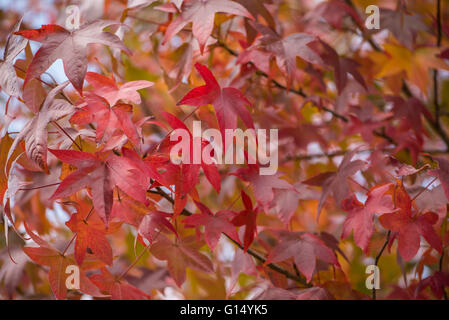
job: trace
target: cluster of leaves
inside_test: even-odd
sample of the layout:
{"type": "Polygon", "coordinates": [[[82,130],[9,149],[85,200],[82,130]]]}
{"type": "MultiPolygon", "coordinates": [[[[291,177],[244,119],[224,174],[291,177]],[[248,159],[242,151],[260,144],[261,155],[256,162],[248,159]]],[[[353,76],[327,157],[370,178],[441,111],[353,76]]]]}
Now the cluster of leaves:
{"type": "MultiPolygon", "coordinates": [[[[366,299],[377,295],[365,287],[365,265],[376,264],[380,269],[382,299],[446,299],[449,283],[448,248],[449,154],[449,77],[441,70],[449,70],[449,12],[440,1],[368,1],[381,7],[380,30],[369,30],[364,27],[366,1],[329,0],[324,2],[284,0],[113,0],[104,2],[88,1],[81,6],[82,25],[76,31],[63,28],[66,1],[57,1],[44,12],[55,21],[35,29],[23,25],[19,14],[11,10],[0,11],[5,52],[0,64],[1,109],[0,138],[0,196],[5,236],[1,241],[0,297],[78,299],[86,295],[99,299],[158,299],[175,297],[205,299],[366,299]],[[204,129],[262,128],[279,130],[279,172],[270,176],[259,175],[260,164],[174,164],[170,159],[172,129],[190,129],[192,120],[202,120],[204,129]],[[67,289],[68,265],[80,268],[80,288],[67,289]],[[48,68],[61,58],[66,81],[58,84],[48,68]]],[[[25,21],[41,9],[30,1],[25,21]]],[[[210,141],[202,140],[201,148],[208,148],[210,141]]]]}

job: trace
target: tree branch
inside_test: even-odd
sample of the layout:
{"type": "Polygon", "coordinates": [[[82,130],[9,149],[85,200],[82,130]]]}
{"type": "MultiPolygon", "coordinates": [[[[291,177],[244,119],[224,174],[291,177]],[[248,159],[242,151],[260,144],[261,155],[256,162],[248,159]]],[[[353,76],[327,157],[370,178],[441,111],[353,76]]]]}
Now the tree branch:
{"type": "MultiPolygon", "coordinates": [[[[433,96],[435,111],[435,125],[439,128],[441,127],[440,118],[440,109],[439,98],[438,75],[438,70],[434,68],[433,73],[433,96]]],[[[441,18],[441,5],[440,0],[437,0],[436,5],[436,11],[437,33],[437,47],[441,46],[442,35],[441,18]]]]}
{"type": "MultiPolygon", "coordinates": [[[[391,231],[389,230],[387,234],[386,239],[381,249],[377,255],[375,259],[375,265],[377,268],[378,264],[378,263],[387,245],[390,239],[391,231]]],[[[376,289],[377,288],[373,287],[372,292],[372,299],[375,300],[376,300],[376,289]]]]}
{"type": "MultiPolygon", "coordinates": [[[[441,255],[439,262],[439,272],[443,272],[443,263],[445,251],[444,252],[444,247],[443,247],[441,255]]],[[[445,291],[445,286],[446,285],[442,284],[442,288],[444,300],[448,300],[448,296],[446,290],[445,291]]]]}

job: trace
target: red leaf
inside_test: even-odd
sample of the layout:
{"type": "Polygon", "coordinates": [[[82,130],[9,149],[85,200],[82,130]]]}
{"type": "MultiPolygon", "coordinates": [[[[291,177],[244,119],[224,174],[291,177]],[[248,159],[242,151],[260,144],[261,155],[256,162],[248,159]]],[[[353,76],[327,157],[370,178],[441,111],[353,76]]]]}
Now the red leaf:
{"type": "Polygon", "coordinates": [[[79,266],[82,265],[88,247],[95,256],[107,264],[112,266],[113,255],[111,246],[105,236],[106,232],[104,225],[99,225],[94,222],[85,220],[80,213],[74,213],[66,224],[76,235],[75,250],[75,258],[79,266]]]}
{"type": "MultiPolygon", "coordinates": [[[[264,54],[256,54],[257,60],[257,65],[267,65],[269,62],[263,62],[264,59],[268,59],[274,57],[279,68],[287,77],[287,87],[289,88],[291,83],[294,78],[297,67],[296,66],[296,57],[298,56],[308,62],[315,64],[323,64],[322,60],[318,54],[307,45],[310,43],[317,40],[317,38],[311,34],[301,33],[292,34],[284,38],[271,29],[261,24],[251,21],[250,20],[250,25],[260,33],[262,34],[262,38],[258,39],[247,51],[264,51],[270,53],[270,57],[264,54]]],[[[249,61],[243,56],[240,61],[240,63],[249,61]]]]}
{"type": "MultiPolygon", "coordinates": [[[[200,160],[201,164],[197,164],[193,163],[195,149],[194,148],[195,143],[194,139],[201,139],[201,141],[196,141],[196,143],[200,143],[201,147],[200,151],[202,155],[205,148],[209,147],[210,143],[206,140],[202,138],[198,137],[193,137],[190,131],[183,122],[173,115],[169,113],[165,112],[161,112],[164,117],[173,129],[181,129],[187,131],[190,137],[190,148],[189,146],[190,153],[189,155],[182,155],[182,159],[188,156],[190,161],[182,166],[190,166],[191,170],[183,171],[184,173],[197,172],[199,176],[199,166],[201,166],[204,172],[206,177],[211,184],[219,194],[221,186],[220,176],[216,164],[212,162],[214,159],[209,159],[207,160],[213,163],[208,164],[203,160],[203,155],[200,160]]],[[[170,141],[170,144],[176,145],[179,142],[173,141],[175,142],[170,141]]],[[[190,177],[197,181],[199,177],[190,177]]],[[[185,181],[186,176],[182,181],[185,181]]]]}
{"type": "Polygon", "coordinates": [[[71,122],[77,124],[86,124],[96,122],[97,126],[96,133],[97,141],[102,142],[108,141],[113,135],[116,130],[119,129],[123,132],[136,147],[139,147],[140,139],[137,129],[132,120],[132,105],[126,104],[116,104],[112,108],[106,100],[95,94],[90,93],[85,95],[85,99],[87,105],[79,109],[71,118],[71,122]]]}
{"type": "Polygon", "coordinates": [[[92,191],[92,196],[94,207],[97,212],[107,225],[113,204],[113,188],[117,186],[130,196],[139,201],[146,202],[146,191],[150,181],[150,177],[143,172],[132,160],[124,156],[120,157],[111,154],[109,155],[100,154],[94,155],[85,152],[70,150],[49,150],[62,161],[66,162],[78,168],[63,180],[50,199],[64,198],[80,190],[89,186],[92,191]]]}
{"type": "Polygon", "coordinates": [[[195,214],[186,218],[183,222],[187,225],[197,226],[201,225],[205,225],[205,239],[212,251],[217,244],[222,233],[224,233],[236,241],[240,243],[238,235],[234,226],[229,220],[235,215],[229,211],[220,211],[214,214],[204,205],[198,202],[195,202],[197,206],[201,212],[200,214],[195,214]]]}
{"type": "Polygon", "coordinates": [[[68,84],[68,82],[64,82],[64,83],[52,89],[47,95],[43,103],[41,110],[28,122],[15,139],[14,142],[9,151],[6,163],[8,163],[9,159],[20,142],[24,139],[25,141],[25,149],[28,157],[40,167],[43,171],[48,172],[47,163],[47,126],[50,122],[55,121],[71,113],[75,109],[68,101],[61,99],[55,99],[56,95],[62,91],[68,84]]]}
{"type": "Polygon", "coordinates": [[[350,161],[358,149],[356,149],[347,153],[343,159],[336,172],[326,172],[302,182],[306,184],[317,186],[322,186],[322,191],[317,212],[318,213],[317,220],[318,218],[326,199],[332,194],[337,204],[339,204],[349,195],[349,189],[347,183],[347,178],[353,175],[366,166],[366,161],[358,160],[350,161]]]}
{"type": "Polygon", "coordinates": [[[266,210],[267,210],[270,204],[274,198],[274,190],[284,189],[288,190],[292,190],[293,187],[286,181],[279,178],[285,175],[279,172],[273,175],[260,175],[258,165],[248,165],[248,168],[238,169],[235,173],[231,173],[231,175],[235,175],[245,181],[250,182],[254,192],[254,195],[259,204],[266,210]]]}
{"type": "Polygon", "coordinates": [[[393,203],[390,195],[386,194],[390,188],[392,184],[384,184],[384,185],[372,187],[368,193],[367,199],[363,205],[354,195],[342,202],[342,209],[348,212],[343,227],[341,238],[344,239],[348,237],[353,230],[354,232],[354,241],[359,247],[367,253],[370,240],[374,230],[374,216],[377,215],[394,211],[393,203]]]}
{"type": "Polygon", "coordinates": [[[152,245],[156,235],[159,234],[155,231],[161,231],[167,229],[174,233],[177,237],[177,233],[173,225],[166,219],[172,217],[172,215],[168,213],[159,211],[152,211],[144,216],[138,228],[138,234],[146,238],[150,243],[152,245]]]}
{"type": "Polygon", "coordinates": [[[171,275],[179,287],[184,283],[186,276],[186,268],[188,267],[199,271],[208,273],[213,272],[213,266],[208,257],[198,251],[198,245],[193,237],[182,239],[174,243],[163,235],[160,235],[156,243],[153,244],[150,250],[155,257],[160,260],[166,260],[168,263],[168,268],[171,275]]]}
{"type": "Polygon", "coordinates": [[[166,31],[163,42],[164,44],[169,40],[187,25],[188,23],[192,22],[192,28],[193,36],[197,39],[200,46],[201,53],[203,53],[206,43],[213,30],[215,13],[222,12],[243,16],[249,18],[253,18],[249,12],[240,4],[229,0],[184,0],[181,7],[181,14],[176,19],[171,22],[166,31]]]}
{"type": "Polygon", "coordinates": [[[237,129],[237,115],[241,118],[247,127],[254,129],[254,124],[250,114],[246,106],[251,106],[251,104],[248,100],[238,89],[230,87],[221,88],[210,70],[206,66],[196,63],[195,66],[198,71],[201,75],[206,83],[204,86],[198,87],[190,91],[177,105],[185,105],[200,106],[212,104],[215,110],[223,140],[223,144],[224,146],[225,129],[237,129]]]}
{"type": "Polygon", "coordinates": [[[423,236],[431,246],[441,253],[442,249],[441,239],[435,231],[433,226],[438,220],[438,215],[432,212],[428,212],[418,215],[412,215],[412,200],[400,182],[395,191],[395,203],[399,210],[397,213],[389,213],[382,215],[379,219],[380,222],[385,228],[397,233],[399,252],[404,259],[404,260],[408,261],[416,255],[420,247],[420,236],[423,236]]]}
{"type": "Polygon", "coordinates": [[[270,251],[265,264],[280,262],[292,257],[299,271],[304,274],[308,282],[312,279],[316,266],[316,260],[318,259],[324,262],[336,265],[339,265],[336,257],[332,250],[327,247],[322,240],[310,233],[290,233],[277,245],[270,251]]]}
{"type": "MultiPolygon", "coordinates": [[[[66,272],[68,265],[76,265],[75,261],[71,255],[64,256],[47,242],[31,231],[25,222],[24,226],[28,234],[40,247],[27,247],[23,248],[24,252],[36,263],[40,265],[47,266],[50,268],[48,276],[51,289],[56,298],[61,300],[65,299],[67,291],[66,280],[69,275],[66,272]]],[[[94,296],[101,296],[101,294],[81,269],[80,271],[80,290],[85,293],[94,296]]]]}
{"type": "Polygon", "coordinates": [[[115,80],[94,72],[86,72],[86,81],[93,86],[94,93],[106,99],[109,103],[109,105],[113,106],[120,100],[137,104],[141,104],[141,98],[137,90],[153,86],[152,82],[143,80],[126,82],[119,87],[115,81],[115,80]]]}
{"type": "Polygon", "coordinates": [[[42,42],[42,46],[36,53],[28,68],[25,80],[24,85],[33,78],[37,78],[43,73],[58,59],[62,59],[66,76],[77,90],[82,93],[83,82],[87,71],[87,45],[91,43],[100,43],[109,46],[118,48],[126,52],[130,52],[116,35],[111,33],[102,31],[105,27],[119,23],[107,21],[96,20],[83,25],[78,29],[71,32],[57,25],[44,25],[40,29],[19,31],[15,33],[34,41],[42,42]]]}
{"type": "Polygon", "coordinates": [[[242,190],[241,193],[242,200],[246,209],[238,213],[238,215],[233,218],[231,222],[236,226],[245,226],[244,241],[244,251],[246,252],[252,243],[257,232],[257,226],[256,221],[258,212],[258,208],[254,209],[251,200],[247,194],[242,190]]]}
{"type": "Polygon", "coordinates": [[[113,275],[105,268],[101,268],[101,274],[95,274],[90,276],[90,280],[101,290],[111,295],[111,300],[149,300],[150,296],[142,291],[123,280],[119,280],[113,275]]]}

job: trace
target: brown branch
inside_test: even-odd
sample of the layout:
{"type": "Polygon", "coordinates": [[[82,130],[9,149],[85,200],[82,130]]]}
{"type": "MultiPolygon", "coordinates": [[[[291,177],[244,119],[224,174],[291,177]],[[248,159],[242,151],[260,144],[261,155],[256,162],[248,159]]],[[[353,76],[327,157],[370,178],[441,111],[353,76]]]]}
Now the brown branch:
{"type": "MultiPolygon", "coordinates": [[[[439,260],[439,272],[443,272],[443,263],[445,251],[444,252],[444,247],[443,247],[440,259],[439,260]]],[[[444,300],[448,300],[448,296],[446,290],[445,291],[445,286],[446,285],[442,284],[442,288],[444,300]]]]}
{"type": "MultiPolygon", "coordinates": [[[[374,264],[377,268],[380,259],[390,239],[391,231],[388,231],[385,242],[384,243],[381,249],[377,255],[375,259],[375,264],[374,264]]],[[[376,300],[376,289],[377,288],[373,287],[372,292],[372,299],[375,300],[376,300]]]]}
{"type": "MultiPolygon", "coordinates": [[[[440,125],[440,107],[438,99],[439,98],[438,77],[438,70],[434,68],[433,73],[433,94],[435,110],[435,122],[439,127],[440,125]]],[[[442,36],[441,27],[441,5],[440,0],[437,0],[436,9],[437,32],[437,47],[440,47],[441,43],[442,36]]]]}
{"type": "MultiPolygon", "coordinates": [[[[351,150],[340,150],[332,152],[325,153],[327,152],[320,153],[292,155],[287,156],[281,163],[282,164],[286,162],[293,161],[300,161],[311,160],[319,158],[333,158],[339,156],[343,156],[351,150]]],[[[445,150],[432,149],[422,150],[422,154],[430,154],[432,155],[445,154],[448,152],[445,150]]],[[[356,151],[357,154],[367,152],[372,152],[375,150],[369,149],[365,149],[361,150],[356,151]]],[[[381,150],[385,152],[390,152],[394,149],[385,148],[381,150]]]]}

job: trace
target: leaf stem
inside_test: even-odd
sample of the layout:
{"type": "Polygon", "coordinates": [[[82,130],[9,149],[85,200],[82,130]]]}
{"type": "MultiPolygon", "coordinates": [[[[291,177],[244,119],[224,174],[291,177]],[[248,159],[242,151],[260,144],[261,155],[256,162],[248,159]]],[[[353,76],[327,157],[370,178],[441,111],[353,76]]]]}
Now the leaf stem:
{"type": "Polygon", "coordinates": [[[60,126],[56,121],[52,121],[52,123],[60,129],[73,143],[79,150],[80,151],[82,151],[82,149],[78,144],[65,130],[65,129],[60,126]]]}

